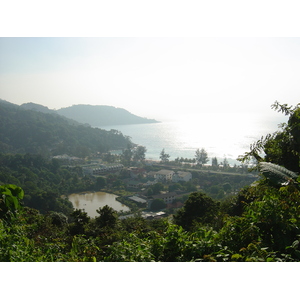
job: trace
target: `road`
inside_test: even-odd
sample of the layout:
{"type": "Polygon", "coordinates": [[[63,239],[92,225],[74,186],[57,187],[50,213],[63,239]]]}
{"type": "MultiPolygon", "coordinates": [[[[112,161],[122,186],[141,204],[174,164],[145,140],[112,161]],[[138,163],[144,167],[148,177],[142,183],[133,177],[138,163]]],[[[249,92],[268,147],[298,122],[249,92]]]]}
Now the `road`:
{"type": "Polygon", "coordinates": [[[161,164],[157,164],[156,166],[163,167],[174,170],[179,170],[192,171],[206,173],[220,174],[224,175],[241,176],[251,177],[255,178],[259,176],[249,173],[245,173],[227,172],[219,170],[217,171],[201,169],[191,168],[180,166],[174,166],[161,164]]]}

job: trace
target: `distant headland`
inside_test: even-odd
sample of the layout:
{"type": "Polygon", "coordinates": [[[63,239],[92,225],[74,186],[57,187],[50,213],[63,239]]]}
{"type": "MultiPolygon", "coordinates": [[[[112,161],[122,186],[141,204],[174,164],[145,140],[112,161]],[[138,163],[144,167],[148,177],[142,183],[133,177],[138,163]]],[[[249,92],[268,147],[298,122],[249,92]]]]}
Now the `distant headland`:
{"type": "Polygon", "coordinates": [[[112,106],[100,105],[79,105],[74,105],[70,107],[58,109],[57,113],[64,116],[75,120],[82,123],[87,123],[92,126],[101,127],[101,126],[114,125],[140,124],[145,123],[158,123],[158,121],[137,116],[122,108],[117,108],[112,106]]]}
{"type": "Polygon", "coordinates": [[[23,108],[33,110],[44,112],[52,113],[56,113],[60,115],[84,124],[88,124],[94,127],[97,127],[113,125],[125,125],[136,124],[155,123],[159,123],[159,121],[138,116],[137,116],[122,108],[117,108],[112,106],[102,105],[89,105],[81,104],[55,110],[51,110],[44,106],[38,104],[32,103],[26,103],[21,105],[23,108]]]}

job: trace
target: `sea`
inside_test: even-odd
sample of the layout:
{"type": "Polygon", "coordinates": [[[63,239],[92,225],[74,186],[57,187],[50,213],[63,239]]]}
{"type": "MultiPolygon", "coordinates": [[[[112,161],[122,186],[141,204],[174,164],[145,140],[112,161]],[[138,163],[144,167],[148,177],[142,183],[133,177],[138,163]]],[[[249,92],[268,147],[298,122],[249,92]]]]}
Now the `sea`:
{"type": "Polygon", "coordinates": [[[162,150],[164,149],[166,153],[170,155],[170,160],[174,160],[178,157],[191,159],[195,158],[195,153],[197,149],[204,148],[208,154],[209,162],[210,165],[212,157],[217,157],[219,164],[226,158],[230,165],[239,165],[240,163],[237,158],[250,150],[250,145],[262,137],[279,130],[278,125],[287,121],[287,117],[279,114],[276,115],[250,114],[245,113],[239,114],[234,113],[228,114],[199,113],[201,114],[193,114],[174,120],[156,123],[138,124],[130,125],[102,126],[101,128],[106,130],[115,129],[130,137],[132,142],[146,147],[146,159],[151,160],[158,161],[162,150]]]}

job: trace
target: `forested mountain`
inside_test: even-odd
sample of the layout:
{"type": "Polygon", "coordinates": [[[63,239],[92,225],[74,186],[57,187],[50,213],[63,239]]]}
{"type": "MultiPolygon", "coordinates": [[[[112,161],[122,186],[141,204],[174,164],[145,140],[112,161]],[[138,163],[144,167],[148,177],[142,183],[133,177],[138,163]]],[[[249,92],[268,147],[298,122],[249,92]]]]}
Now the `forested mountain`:
{"type": "Polygon", "coordinates": [[[125,148],[130,140],[121,133],[114,130],[108,131],[96,128],[92,128],[82,124],[75,125],[73,121],[67,120],[66,118],[54,113],[45,113],[37,111],[25,109],[21,106],[15,105],[1,99],[0,104],[0,152],[5,153],[28,153],[48,155],[68,154],[80,157],[84,157],[94,152],[105,152],[109,150],[125,148]]]}
{"type": "Polygon", "coordinates": [[[45,106],[38,104],[30,102],[31,103],[25,103],[21,105],[20,106],[25,109],[29,110],[38,111],[36,112],[51,113],[57,113],[53,110],[52,110],[45,106]]]}
{"type": "Polygon", "coordinates": [[[116,108],[111,106],[99,105],[73,105],[73,106],[57,110],[57,113],[66,117],[77,121],[83,123],[87,123],[93,126],[98,127],[110,125],[121,125],[132,124],[153,123],[157,123],[157,121],[152,119],[143,118],[135,115],[122,108],[116,108]]]}
{"type": "MultiPolygon", "coordinates": [[[[56,111],[57,110],[52,110],[45,106],[38,104],[30,102],[28,103],[21,104],[20,107],[25,109],[28,110],[50,114],[58,115],[56,111]]],[[[82,123],[79,122],[73,119],[71,119],[61,115],[61,117],[65,119],[70,125],[82,125],[82,123]]],[[[91,126],[88,124],[84,124],[84,125],[91,126]]]]}
{"type": "Polygon", "coordinates": [[[39,112],[54,114],[58,114],[61,116],[65,117],[69,120],[73,120],[73,121],[97,127],[112,125],[142,124],[143,123],[157,123],[158,121],[137,116],[122,108],[117,108],[112,106],[100,105],[74,105],[70,107],[63,108],[56,110],[52,110],[45,106],[37,104],[31,102],[29,103],[25,103],[21,105],[22,108],[39,112]]]}

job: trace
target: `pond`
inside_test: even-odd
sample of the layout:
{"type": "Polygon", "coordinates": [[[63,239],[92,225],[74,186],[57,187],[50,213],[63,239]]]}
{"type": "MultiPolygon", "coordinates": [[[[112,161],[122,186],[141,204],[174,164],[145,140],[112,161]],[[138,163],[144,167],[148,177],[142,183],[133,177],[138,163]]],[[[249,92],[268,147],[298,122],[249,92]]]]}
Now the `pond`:
{"type": "Polygon", "coordinates": [[[126,206],[117,201],[116,199],[118,196],[104,192],[95,192],[91,193],[88,193],[72,194],[68,196],[69,201],[71,201],[75,209],[80,209],[85,210],[89,216],[93,218],[100,215],[95,211],[100,208],[101,208],[106,205],[110,206],[111,207],[118,212],[123,210],[124,211],[129,211],[130,209],[126,206]]]}

